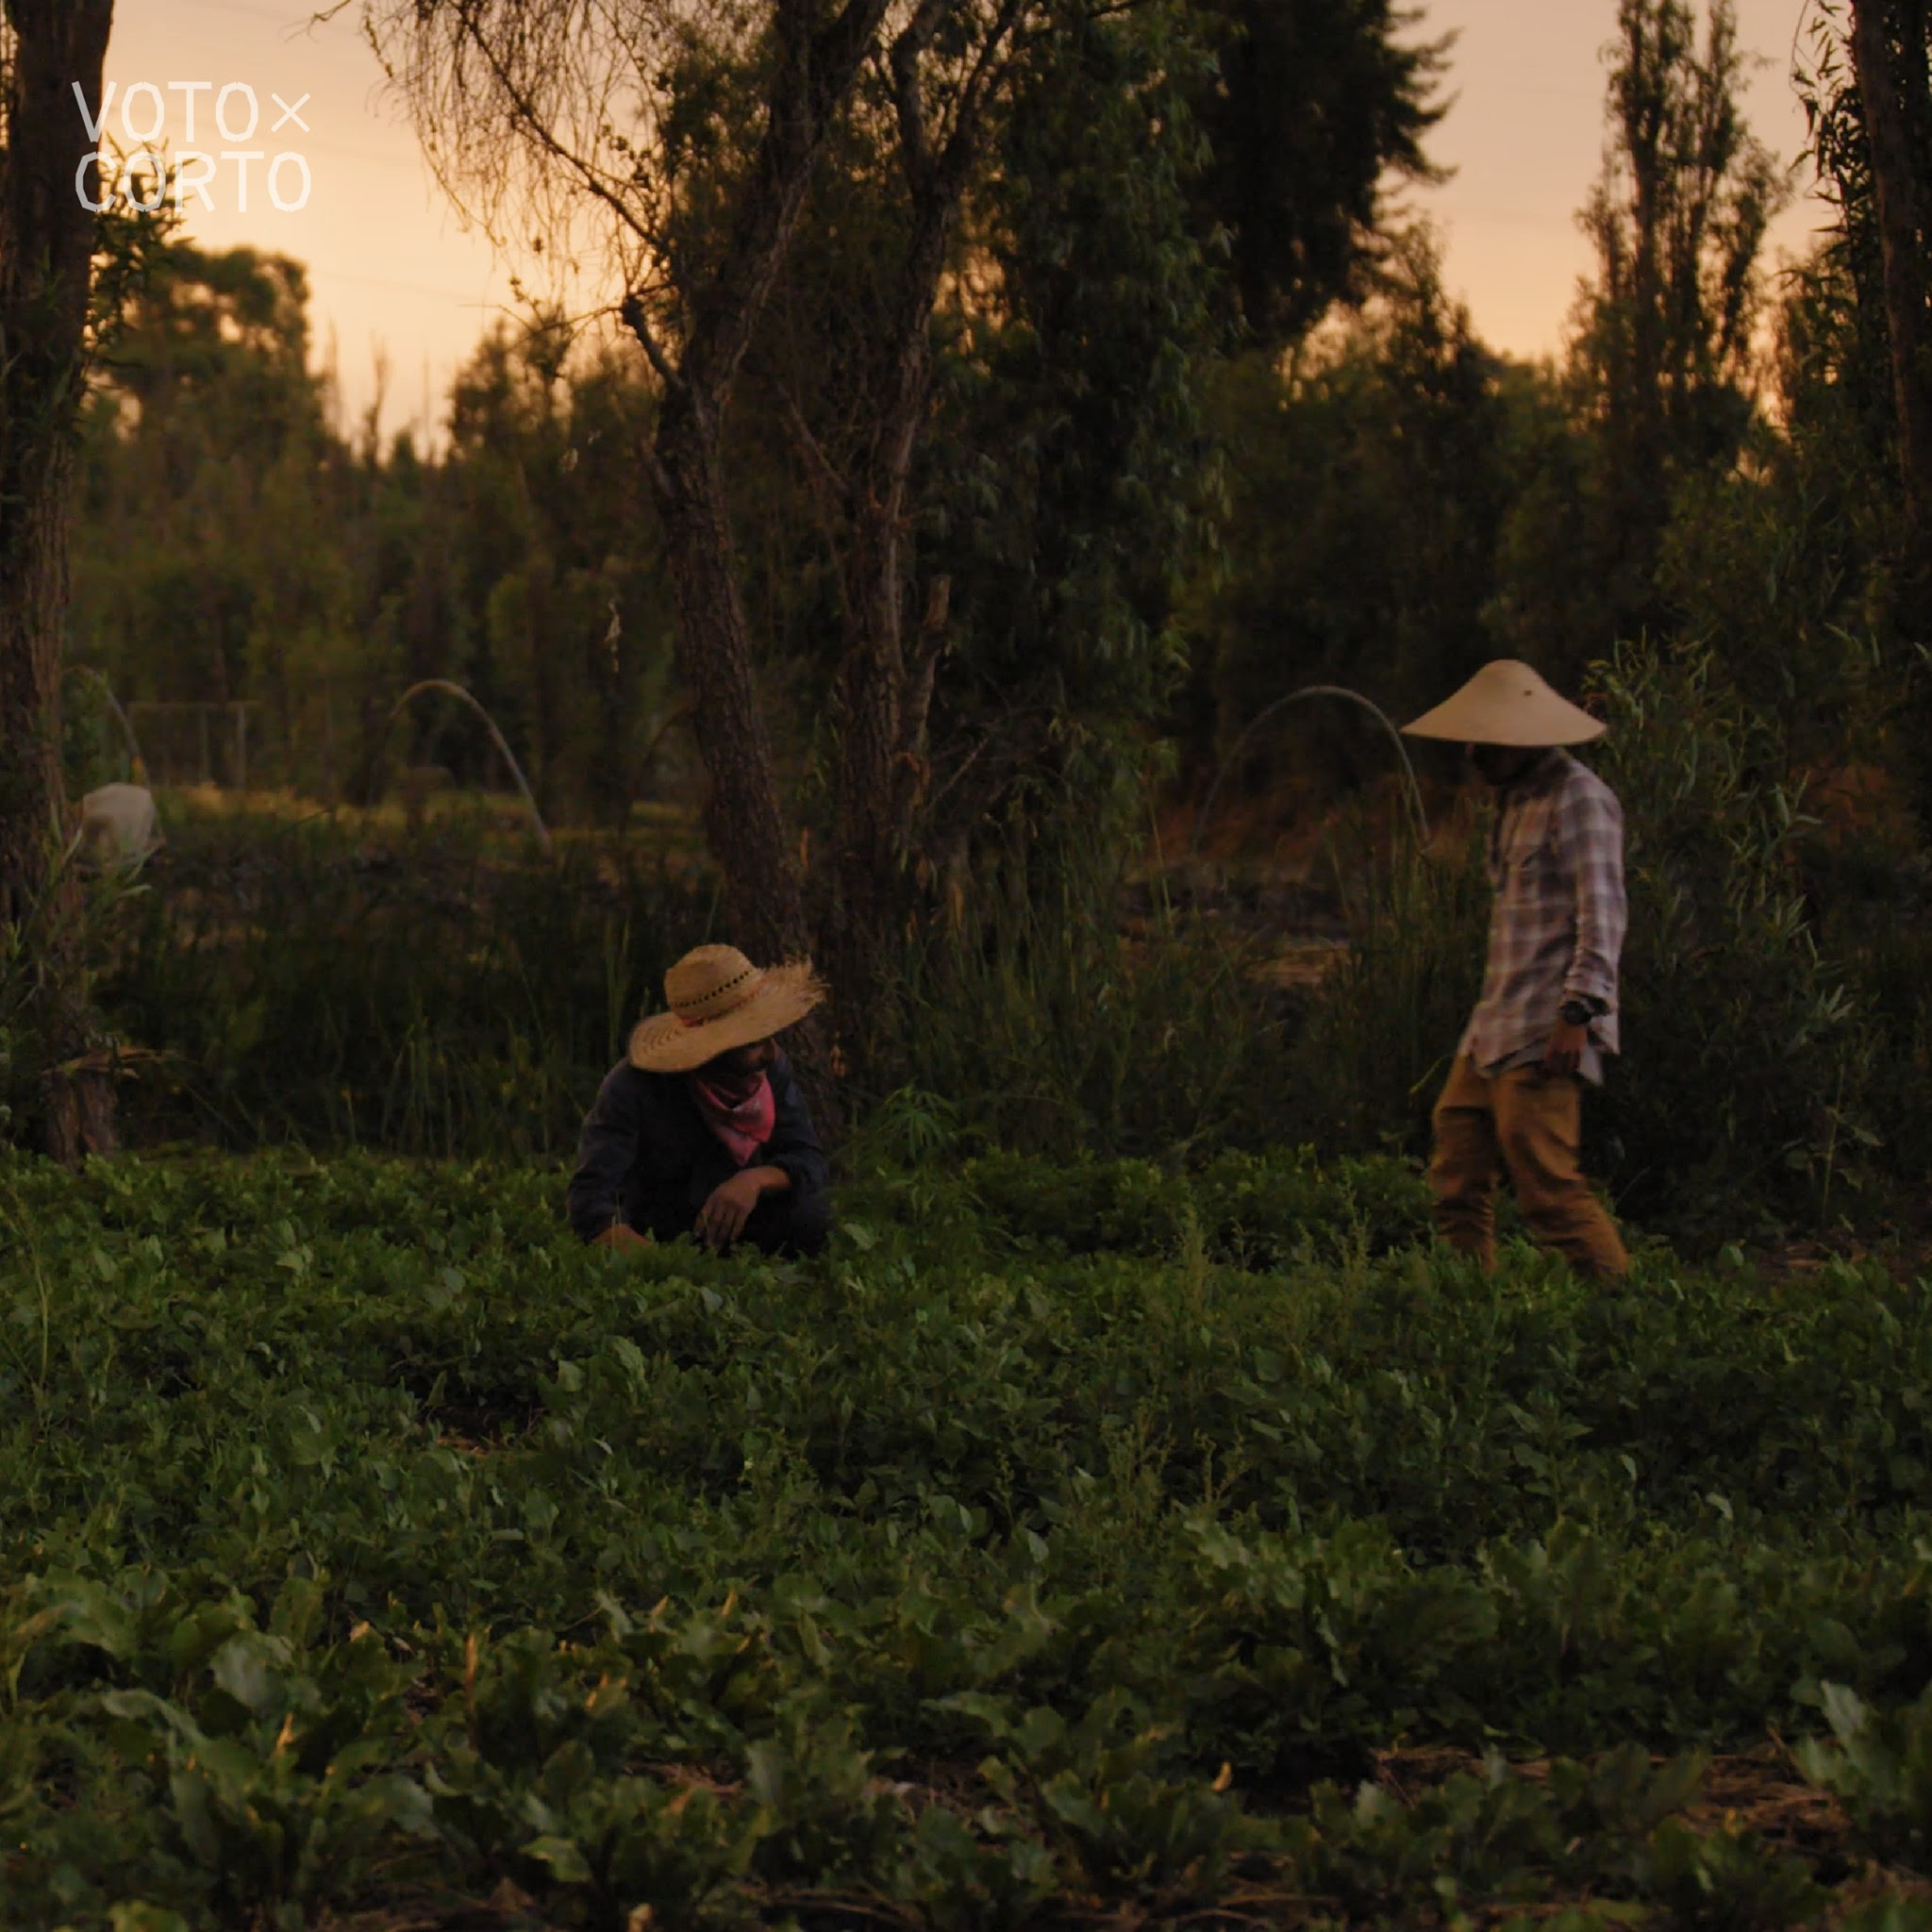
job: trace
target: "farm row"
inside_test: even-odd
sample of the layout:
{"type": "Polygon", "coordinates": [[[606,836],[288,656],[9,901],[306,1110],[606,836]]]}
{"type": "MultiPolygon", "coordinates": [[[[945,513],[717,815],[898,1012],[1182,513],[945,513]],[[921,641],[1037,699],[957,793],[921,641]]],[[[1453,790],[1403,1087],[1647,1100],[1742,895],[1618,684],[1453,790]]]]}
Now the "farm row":
{"type": "Polygon", "coordinates": [[[832,1257],[802,1267],[664,1249],[633,1262],[579,1250],[560,1230],[553,1173],[258,1158],[0,1173],[0,1878],[9,1927],[310,1925],[366,1910],[372,1924],[894,1924],[968,1927],[1193,1915],[1196,1923],[1548,1922],[1777,1925],[1857,1910],[1868,1924],[1920,1924],[1912,1873],[1932,1867],[1932,1314],[1920,1289],[1852,1265],[1777,1286],[1729,1256],[1702,1273],[1649,1253],[1626,1291],[1604,1296],[1522,1248],[1490,1280],[1423,1246],[1420,1184],[1391,1161],[1321,1168],[1287,1156],[1225,1157],[1189,1177],[1133,1163],[1045,1168],[1008,1158],[880,1173],[852,1187],[832,1257]]]}

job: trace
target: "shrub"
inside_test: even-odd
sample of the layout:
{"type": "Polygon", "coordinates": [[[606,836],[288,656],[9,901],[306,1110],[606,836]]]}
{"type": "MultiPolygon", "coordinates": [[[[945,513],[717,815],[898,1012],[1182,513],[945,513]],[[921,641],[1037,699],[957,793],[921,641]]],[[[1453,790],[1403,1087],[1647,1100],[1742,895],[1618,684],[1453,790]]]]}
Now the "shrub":
{"type": "Polygon", "coordinates": [[[1822,1218],[1866,1178],[1873,1136],[1865,1115],[1872,1045],[1847,974],[1821,950],[1798,876],[1801,842],[1812,823],[1785,775],[1784,745],[1776,727],[1723,679],[1707,652],[1627,645],[1594,670],[1591,686],[1611,724],[1598,764],[1624,805],[1631,921],[1621,983],[1625,1058],[1607,1081],[1598,1122],[1619,1197],[1637,1214],[1668,1220],[1685,1231],[1716,1234],[1751,1211],[1822,1218]]]}

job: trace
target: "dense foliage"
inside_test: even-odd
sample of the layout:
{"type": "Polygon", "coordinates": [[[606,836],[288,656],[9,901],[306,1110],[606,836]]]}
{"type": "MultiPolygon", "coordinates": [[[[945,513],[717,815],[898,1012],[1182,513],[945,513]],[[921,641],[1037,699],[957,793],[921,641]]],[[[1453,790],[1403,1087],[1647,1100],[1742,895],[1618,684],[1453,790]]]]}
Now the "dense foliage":
{"type": "Polygon", "coordinates": [[[834,1254],[810,1267],[709,1258],[675,1246],[629,1263],[580,1249],[559,1229],[554,1172],[258,1160],[6,1172],[0,1291],[0,1459],[12,1501],[0,1526],[0,1803],[9,1924],[298,1925],[355,1906],[522,1897],[544,1924],[838,1921],[841,1910],[914,1926],[1068,1923],[1095,1908],[1234,1908],[1336,1923],[1435,1923],[1593,1895],[1607,1923],[1795,1924],[1871,1853],[1923,1865],[1926,1563],[1932,1329],[1923,1291],[1851,1266],[1776,1288],[1730,1258],[1705,1274],[1646,1253],[1629,1288],[1606,1297],[1518,1248],[1492,1280],[1418,1247],[1419,1185],[1386,1161],[1323,1170],[1283,1156],[1222,1158],[1188,1182],[1148,1165],[885,1164],[849,1191],[834,1254]],[[1819,1736],[1807,1759],[1857,1823],[1809,1861],[1692,1808],[1704,1754],[1756,1745],[1768,1730],[1819,1736]],[[1459,1746],[1471,1770],[1407,1795],[1374,1781],[1381,1749],[1459,1746]],[[1527,1778],[1510,1759],[1565,1759],[1527,1778]]]}
{"type": "MultiPolygon", "coordinates": [[[[102,875],[89,937],[134,1135],[221,1146],[60,1174],[9,1156],[0,1180],[0,1918],[36,1932],[295,1927],[363,1911],[454,1927],[1213,1923],[1920,1927],[1932,1872],[1932,1329],[1924,1288],[1869,1261],[1767,1276],[1741,1242],[1896,1226],[1932,1159],[1923,639],[1907,597],[1875,213],[1836,8],[1821,9],[1818,152],[1844,225],[1756,327],[1771,164],[1740,123],[1729,7],[1622,0],[1591,279],[1558,362],[1509,364],[1445,294],[1431,238],[1387,232],[1383,179],[1422,176],[1444,54],[1384,0],[1052,9],[990,119],[909,361],[889,261],[909,234],[881,67],[835,137],[752,342],[721,459],[802,875],[840,833],[841,692],[882,394],[919,378],[902,537],[928,705],[891,783],[922,838],[893,849],[839,1235],[823,1262],[588,1254],[560,1228],[558,1157],[669,959],[722,928],[673,662],[664,527],[637,464],[663,401],[632,348],[539,325],[484,341],[449,397],[446,449],[344,430],[308,358],[301,269],[172,242],[122,280],[82,455],[72,652],[128,699],[258,705],[251,773],[285,788],[273,813],[164,798],[165,848],[138,877],[102,875]],[[1601,1292],[1517,1244],[1490,1279],[1424,1244],[1426,1112],[1474,990],[1486,907],[1480,810],[1424,759],[1430,839],[1390,831],[1387,739],[1282,699],[1341,679],[1400,714],[1507,650],[1596,705],[1629,827],[1624,1062],[1591,1107],[1589,1161],[1635,1227],[1636,1274],[1601,1292]],[[370,811],[404,762],[499,780],[469,714],[391,710],[407,683],[443,675],[485,699],[566,838],[543,859],[483,814],[370,811]],[[1255,827],[1358,785],[1318,868],[1246,871],[1232,833],[1171,869],[1161,834],[1239,743],[1223,823],[1255,827]],[[1318,916],[1348,941],[1319,984],[1270,980],[1272,925],[1318,916]],[[1734,1804],[1745,1765],[1776,1803],[1734,1804]]],[[[31,929],[0,927],[0,1122],[24,1126],[42,1097],[31,929]]],[[[666,152],[727,163],[755,118],[693,53],[666,152]]],[[[70,681],[73,789],[121,767],[99,684],[70,681]]]]}
{"type": "MultiPolygon", "coordinates": [[[[309,369],[306,275],[297,263],[243,250],[213,256],[175,242],[126,297],[121,341],[92,402],[83,454],[71,657],[105,675],[134,713],[154,776],[165,782],[276,783],[322,799],[380,797],[402,763],[435,762],[472,781],[508,783],[475,719],[433,700],[392,723],[394,703],[417,678],[463,679],[500,721],[548,812],[568,819],[620,818],[647,777],[647,758],[668,715],[669,611],[629,444],[648,408],[639,384],[608,361],[586,360],[565,380],[557,336],[486,337],[446,398],[447,453],[426,461],[412,433],[383,446],[373,415],[352,435],[334,421],[331,382],[309,369]],[[196,733],[201,719],[166,707],[251,705],[246,763],[238,766],[225,721],[214,718],[212,758],[196,733]]],[[[77,783],[125,774],[120,731],[102,731],[93,692],[73,684],[77,783]]]]}
{"type": "MultiPolygon", "coordinates": [[[[1632,827],[1627,1054],[1594,1117],[1592,1160],[1632,1214],[1704,1237],[1890,1212],[1932,1156],[1923,943],[1924,659],[1899,590],[1902,530],[1862,138],[1831,11],[1817,34],[1818,158],[1847,225],[1765,308],[1758,242],[1777,189],[1740,114],[1729,9],[1625,0],[1612,56],[1605,172],[1586,212],[1598,258],[1561,360],[1534,368],[1495,356],[1445,291],[1432,238],[1378,230],[1366,151],[1335,152],[1292,191],[1257,167],[1251,86],[1289,42],[1322,45],[1301,83],[1357,106],[1390,169],[1418,173],[1442,61],[1390,8],[1138,8],[1130,25],[1068,12],[1017,69],[954,239],[906,516],[908,625],[934,582],[949,584],[920,743],[893,762],[893,799],[918,835],[879,860],[886,922],[868,941],[864,1010],[842,1015],[857,1113],[911,1083],[995,1143],[1175,1154],[1290,1135],[1333,1149],[1419,1148],[1481,950],[1481,900],[1448,763],[1418,754],[1440,826],[1431,860],[1331,823],[1324,858],[1243,867],[1235,827],[1291,837],[1390,771],[1390,745],[1363,712],[1281,700],[1307,683],[1343,682],[1406,716],[1499,652],[1525,657],[1608,710],[1607,766],[1632,827]],[[1354,949],[1316,996],[1261,997],[1241,895],[1347,926],[1354,949]],[[1160,869],[1143,830],[1214,787],[1205,919],[1186,917],[1199,875],[1145,890],[1181,916],[1122,931],[1123,873],[1160,869]],[[1337,290],[1362,304],[1299,332],[1337,290]],[[1226,333],[1237,288],[1257,333],[1226,333]]],[[[689,814],[702,787],[675,670],[662,534],[634,456],[659,406],[637,355],[541,325],[483,344],[450,396],[448,450],[331,428],[293,265],[173,247],[129,290],[87,447],[73,649],[130,698],[254,699],[255,771],[319,800],[375,799],[412,759],[480,785],[503,775],[475,718],[430,697],[391,721],[410,678],[458,676],[498,715],[552,821],[625,827],[653,794],[689,814]]],[[[147,902],[117,920],[107,994],[124,1042],[154,1052],[224,1138],[372,1139],[414,1151],[558,1150],[624,1006],[648,1002],[662,958],[719,922],[708,882],[649,883],[637,857],[574,858],[550,886],[418,843],[363,861],[358,835],[205,835],[180,820],[147,902]],[[367,942],[358,960],[326,954],[331,924],[367,942]],[[407,936],[420,868],[428,946],[407,936]],[[282,1049],[313,1018],[320,1053],[282,1049]]],[[[816,917],[839,893],[841,657],[851,624],[845,481],[863,475],[895,298],[863,265],[901,245],[906,210],[875,89],[840,142],[749,353],[727,447],[752,623],[816,917]]],[[[70,680],[74,787],[119,774],[122,744],[92,682],[70,680]]]]}

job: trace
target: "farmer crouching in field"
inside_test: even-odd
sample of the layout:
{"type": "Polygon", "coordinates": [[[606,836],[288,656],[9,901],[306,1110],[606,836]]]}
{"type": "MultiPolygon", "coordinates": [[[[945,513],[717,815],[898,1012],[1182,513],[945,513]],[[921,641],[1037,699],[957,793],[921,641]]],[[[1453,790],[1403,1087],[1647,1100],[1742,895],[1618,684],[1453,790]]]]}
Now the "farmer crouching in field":
{"type": "Polygon", "coordinates": [[[1527,664],[1502,659],[1487,665],[1452,697],[1405,728],[1412,736],[1458,741],[1498,799],[1488,852],[1493,899],[1485,982],[1433,1115],[1434,1149],[1429,1174],[1439,1231],[1453,1247],[1494,1263],[1494,1188],[1505,1172],[1533,1237],[1565,1256],[1578,1272],[1601,1278],[1624,1275],[1629,1261],[1614,1224],[1579,1170],[1580,1081],[1601,1083],[1604,1054],[1618,1049],[1617,974],[1626,920],[1621,806],[1606,783],[1559,747],[1596,739],[1606,727],[1557,693],[1527,664]]]}
{"type": "Polygon", "coordinates": [[[583,1240],[625,1250],[690,1233],[707,1246],[724,1249],[743,1239],[767,1253],[817,1253],[829,1232],[828,1165],[787,1058],[771,1038],[816,1007],[825,991],[804,965],[759,970],[734,947],[707,944],[685,955],[664,975],[668,1011],[643,1020],[631,1035],[626,1060],[607,1075],[586,1121],[568,1196],[569,1220],[583,1240]]]}

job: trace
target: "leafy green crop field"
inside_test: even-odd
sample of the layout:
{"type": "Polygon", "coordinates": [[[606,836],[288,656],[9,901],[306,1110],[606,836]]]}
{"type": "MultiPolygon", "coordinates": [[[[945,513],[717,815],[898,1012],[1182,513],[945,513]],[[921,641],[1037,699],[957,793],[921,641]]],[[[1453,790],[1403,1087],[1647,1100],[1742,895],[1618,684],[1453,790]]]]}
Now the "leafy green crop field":
{"type": "Polygon", "coordinates": [[[833,1254],[795,1267],[667,1248],[634,1261],[582,1251],[561,1231],[557,1174],[352,1159],[122,1162],[75,1179],[23,1162],[0,1170],[0,1924],[12,1928],[857,1926],[1255,1924],[1924,1926],[1932,1813],[1932,1313],[1923,1288],[1846,1265],[1797,1285],[1647,1257],[1625,1291],[1602,1294],[1522,1249],[1490,1280],[1421,1246],[1420,1185],[1395,1163],[1320,1169],[1289,1156],[1227,1158],[1186,1178],[1130,1163],[1051,1169],[1000,1158],[876,1175],[849,1189],[833,1254]]]}

